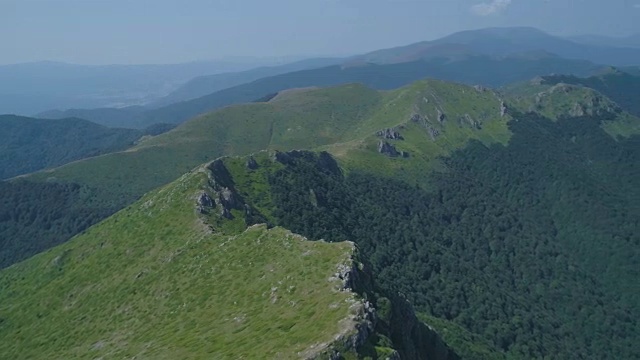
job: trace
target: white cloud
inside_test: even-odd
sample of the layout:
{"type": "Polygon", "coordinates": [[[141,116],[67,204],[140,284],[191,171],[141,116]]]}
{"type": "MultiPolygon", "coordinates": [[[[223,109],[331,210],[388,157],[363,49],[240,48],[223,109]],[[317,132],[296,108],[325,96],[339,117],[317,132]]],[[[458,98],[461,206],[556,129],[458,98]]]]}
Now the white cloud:
{"type": "Polygon", "coordinates": [[[486,3],[477,4],[471,7],[471,11],[475,14],[479,16],[486,16],[498,13],[503,11],[511,4],[512,0],[492,0],[486,3]]]}

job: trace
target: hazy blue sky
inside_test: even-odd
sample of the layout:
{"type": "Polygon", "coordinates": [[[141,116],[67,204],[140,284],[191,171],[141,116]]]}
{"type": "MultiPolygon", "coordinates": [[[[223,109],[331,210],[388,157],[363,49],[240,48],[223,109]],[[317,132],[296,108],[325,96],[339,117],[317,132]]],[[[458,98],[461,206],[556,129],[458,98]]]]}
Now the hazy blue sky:
{"type": "Polygon", "coordinates": [[[493,26],[534,26],[553,34],[568,35],[589,33],[622,36],[640,31],[640,0],[181,0],[0,0],[0,64],[45,60],[93,64],[120,63],[168,63],[236,56],[333,55],[345,55],[436,38],[461,30],[493,26]]]}

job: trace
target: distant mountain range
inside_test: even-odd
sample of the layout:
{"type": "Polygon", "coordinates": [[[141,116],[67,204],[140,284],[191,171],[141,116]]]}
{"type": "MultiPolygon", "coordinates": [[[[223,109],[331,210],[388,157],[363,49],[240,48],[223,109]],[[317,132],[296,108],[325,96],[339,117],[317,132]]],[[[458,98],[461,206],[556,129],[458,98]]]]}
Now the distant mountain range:
{"type": "Polygon", "coordinates": [[[246,83],[254,81],[258,79],[282,74],[292,72],[340,64],[345,59],[337,58],[314,58],[277,66],[261,67],[245,71],[202,76],[195,77],[169,94],[147,105],[147,107],[156,108],[182,101],[194,99],[221,90],[246,83]]]}
{"type": "Polygon", "coordinates": [[[0,65],[0,114],[32,115],[50,109],[109,107],[117,107],[147,103],[167,94],[189,80],[197,76],[246,70],[261,66],[279,64],[278,59],[261,59],[239,58],[229,60],[196,62],[179,64],[157,65],[79,65],[56,62],[39,62],[8,65],[0,65]]]}
{"type": "Polygon", "coordinates": [[[246,71],[195,77],[168,95],[149,103],[146,107],[102,108],[80,108],[42,112],[38,116],[48,118],[80,117],[108,126],[139,128],[158,122],[171,123],[180,123],[190,118],[231,104],[253,101],[271,93],[294,87],[323,86],[355,82],[360,82],[379,89],[395,88],[423,78],[432,78],[493,87],[497,87],[533,77],[562,73],[577,76],[588,76],[600,72],[603,65],[631,66],[640,64],[640,49],[588,44],[550,35],[536,29],[523,28],[492,28],[460,32],[440,39],[377,51],[344,59],[327,58],[311,59],[280,66],[258,68],[246,71]]]}
{"type": "Polygon", "coordinates": [[[554,54],[567,59],[580,59],[595,63],[621,66],[640,65],[640,49],[633,48],[617,47],[613,45],[589,45],[550,35],[534,28],[522,27],[514,28],[489,28],[477,30],[462,31],[437,40],[421,42],[409,45],[376,51],[357,57],[359,60],[377,63],[391,63],[438,57],[458,57],[473,54],[481,54],[495,56],[503,56],[517,53],[542,51],[554,54]]]}
{"type": "Polygon", "coordinates": [[[569,60],[543,53],[528,53],[497,57],[483,55],[469,55],[456,60],[443,58],[421,59],[409,62],[382,64],[365,63],[359,64],[351,62],[347,64],[293,72],[259,79],[249,83],[228,88],[197,98],[172,104],[154,109],[144,109],[139,107],[116,109],[78,109],[63,111],[48,111],[38,115],[44,118],[80,117],[108,126],[143,128],[155,123],[181,123],[193,117],[229,105],[255,101],[266,95],[292,88],[335,85],[358,82],[377,89],[386,90],[401,87],[419,79],[429,78],[452,81],[473,85],[477,84],[492,87],[497,87],[513,82],[526,80],[541,74],[563,73],[581,76],[586,76],[597,72],[602,68],[589,62],[580,60],[569,60]]]}

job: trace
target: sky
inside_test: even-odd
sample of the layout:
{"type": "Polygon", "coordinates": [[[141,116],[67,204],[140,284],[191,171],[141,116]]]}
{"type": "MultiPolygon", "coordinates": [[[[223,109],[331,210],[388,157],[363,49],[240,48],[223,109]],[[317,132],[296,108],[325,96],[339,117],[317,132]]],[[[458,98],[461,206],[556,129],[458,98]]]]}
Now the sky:
{"type": "Polygon", "coordinates": [[[625,36],[640,32],[640,0],[181,0],[0,0],[0,64],[49,60],[83,64],[136,64],[188,62],[242,56],[259,57],[310,56],[344,56],[441,37],[458,31],[485,27],[532,26],[556,35],[593,34],[615,36],[625,36]]]}

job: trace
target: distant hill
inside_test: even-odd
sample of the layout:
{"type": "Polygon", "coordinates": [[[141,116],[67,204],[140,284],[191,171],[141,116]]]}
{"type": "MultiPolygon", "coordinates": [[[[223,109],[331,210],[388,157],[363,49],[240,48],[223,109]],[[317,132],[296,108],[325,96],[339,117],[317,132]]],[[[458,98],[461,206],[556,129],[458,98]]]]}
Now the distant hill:
{"type": "MultiPolygon", "coordinates": [[[[233,70],[233,66],[219,66],[215,71],[200,63],[150,67],[140,66],[88,69],[81,68],[77,69],[66,65],[59,69],[49,69],[38,79],[22,79],[13,75],[13,67],[4,73],[0,66],[0,80],[7,84],[5,91],[0,85],[0,112],[20,112],[11,107],[30,106],[40,103],[48,104],[42,109],[28,114],[46,112],[45,117],[68,117],[73,115],[67,113],[54,115],[48,111],[52,109],[86,109],[99,108],[85,118],[96,122],[105,117],[101,108],[107,107],[118,108],[117,123],[132,127],[141,126],[136,112],[121,108],[128,106],[146,104],[152,109],[209,95],[215,92],[271,76],[337,64],[347,67],[366,65],[370,63],[381,65],[426,61],[433,68],[420,74],[434,78],[467,83],[477,82],[486,86],[498,86],[537,75],[546,75],[552,73],[569,73],[573,75],[585,75],[581,66],[572,68],[568,63],[554,67],[549,62],[553,56],[556,62],[567,62],[573,60],[605,65],[626,66],[640,65],[640,48],[618,47],[613,44],[587,44],[547,34],[534,28],[514,27],[508,28],[491,28],[459,32],[436,40],[379,50],[345,59],[309,59],[279,66],[255,68],[250,70],[222,74],[222,69],[233,70]],[[493,79],[479,82],[473,72],[464,70],[466,66],[493,74],[493,79]],[[69,70],[80,74],[79,80],[54,77],[58,84],[52,84],[49,73],[69,74],[69,70]],[[99,91],[85,87],[86,83],[94,80],[91,75],[101,81],[99,91]],[[53,89],[51,93],[39,93],[40,97],[29,95],[30,89],[53,89]],[[526,64],[510,64],[514,57],[523,60],[523,53],[525,58],[533,62],[526,64]],[[76,97],[76,102],[68,102],[69,93],[76,97]],[[533,63],[534,59],[547,61],[537,64],[533,63]],[[201,76],[201,75],[219,73],[214,76],[201,76]],[[509,70],[500,70],[501,64],[509,70]],[[99,76],[93,73],[100,70],[99,76]]],[[[152,112],[141,122],[147,124],[152,123],[157,115],[152,112]]],[[[295,86],[332,85],[339,84],[335,81],[295,86]]],[[[345,76],[341,83],[360,81],[345,76]]],[[[237,69],[247,70],[246,64],[239,64],[237,69]]],[[[414,75],[412,81],[420,79],[414,75]]],[[[243,97],[243,101],[252,101],[243,97]]],[[[266,94],[259,94],[256,99],[266,94]]]]}
{"type": "Polygon", "coordinates": [[[108,128],[82,119],[72,118],[56,120],[46,120],[8,115],[0,115],[0,179],[4,179],[46,168],[56,167],[80,159],[126,149],[147,132],[139,130],[108,128]]]}
{"type": "Polygon", "coordinates": [[[501,56],[532,51],[546,51],[567,59],[578,59],[600,64],[625,66],[630,65],[640,65],[640,49],[635,48],[617,47],[610,45],[589,45],[550,35],[534,28],[521,27],[491,28],[459,32],[433,41],[426,41],[399,47],[375,51],[355,58],[380,64],[408,61],[438,57],[453,57],[468,54],[501,56]]]}
{"type": "Polygon", "coordinates": [[[564,83],[588,87],[598,91],[613,100],[620,106],[627,111],[637,116],[640,116],[640,101],[638,101],[638,94],[640,94],[640,76],[635,76],[626,72],[611,69],[611,71],[595,76],[584,78],[567,75],[542,76],[541,80],[541,84],[556,85],[554,84],[564,83]]]}
{"type": "MultiPolygon", "coordinates": [[[[114,116],[122,127],[128,122],[129,127],[144,127],[154,123],[181,123],[193,117],[233,104],[250,102],[286,89],[316,86],[329,86],[357,82],[373,88],[385,90],[397,88],[421,79],[430,78],[459,82],[473,85],[477,84],[492,87],[496,87],[512,82],[525,80],[537,75],[557,73],[567,73],[583,76],[597,72],[600,67],[586,61],[568,60],[544,53],[525,53],[497,58],[489,56],[466,56],[454,61],[440,58],[382,65],[370,64],[350,64],[298,71],[260,79],[249,83],[229,88],[195,99],[141,112],[124,109],[118,110],[114,116]]],[[[97,122],[108,118],[112,110],[104,109],[93,109],[43,114],[53,117],[79,116],[97,122]]]]}
{"type": "Polygon", "coordinates": [[[273,76],[296,71],[324,67],[340,63],[344,60],[337,58],[319,58],[315,59],[309,59],[283,65],[267,67],[262,67],[240,72],[235,72],[204,76],[195,77],[166,96],[159,99],[146,106],[154,108],[160,107],[179,102],[197,98],[228,88],[254,81],[261,78],[273,76]]]}

